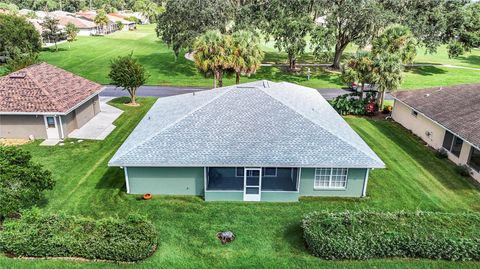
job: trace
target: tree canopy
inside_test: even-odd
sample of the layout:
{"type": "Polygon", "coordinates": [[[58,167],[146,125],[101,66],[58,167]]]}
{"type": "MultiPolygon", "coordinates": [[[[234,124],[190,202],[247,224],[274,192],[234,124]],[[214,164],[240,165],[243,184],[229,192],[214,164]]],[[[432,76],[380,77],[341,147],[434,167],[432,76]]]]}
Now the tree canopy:
{"type": "Polygon", "coordinates": [[[126,56],[122,56],[112,59],[111,64],[111,71],[110,69],[109,77],[114,85],[128,91],[131,97],[130,105],[137,105],[136,100],[136,93],[137,89],[145,83],[148,77],[146,73],[145,68],[139,63],[137,59],[133,57],[133,53],[126,56]]]}
{"type": "Polygon", "coordinates": [[[4,217],[8,215],[37,204],[44,196],[43,191],[52,189],[55,183],[50,172],[38,164],[32,162],[30,153],[21,149],[13,147],[4,147],[0,146],[0,205],[0,217],[4,217]]]}
{"type": "Polygon", "coordinates": [[[12,15],[0,14],[0,54],[5,54],[8,56],[14,52],[23,53],[36,53],[40,51],[41,47],[40,35],[33,25],[26,20],[25,18],[17,16],[12,15]]]}
{"type": "Polygon", "coordinates": [[[239,84],[241,74],[250,75],[255,73],[260,66],[264,56],[264,52],[262,50],[260,46],[260,41],[259,37],[250,31],[241,30],[232,34],[232,52],[231,65],[234,70],[236,74],[236,83],[239,84]]]}
{"type": "Polygon", "coordinates": [[[59,25],[59,20],[53,17],[49,16],[45,17],[42,23],[43,32],[42,33],[43,41],[46,43],[53,43],[55,44],[55,48],[56,52],[58,50],[57,43],[58,42],[65,39],[66,37],[65,33],[60,30],[59,25]]]}

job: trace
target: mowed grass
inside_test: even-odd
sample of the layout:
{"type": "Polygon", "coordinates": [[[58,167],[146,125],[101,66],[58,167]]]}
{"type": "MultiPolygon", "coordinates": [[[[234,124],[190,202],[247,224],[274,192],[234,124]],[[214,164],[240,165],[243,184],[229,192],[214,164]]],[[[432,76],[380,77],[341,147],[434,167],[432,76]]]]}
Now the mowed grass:
{"type": "Polygon", "coordinates": [[[453,163],[435,158],[434,154],[408,132],[395,123],[362,118],[348,117],[347,121],[379,155],[387,165],[387,169],[378,169],[371,172],[367,198],[304,198],[298,203],[205,202],[199,197],[156,196],[150,201],[137,200],[138,196],[125,194],[124,177],[121,168],[107,168],[107,162],[154,102],[154,98],[139,98],[140,107],[129,107],[122,104],[128,99],[115,99],[112,104],[126,111],[115,123],[117,127],[105,141],[85,141],[80,143],[75,140],[68,140],[64,146],[40,147],[37,143],[21,146],[32,152],[35,161],[43,164],[52,171],[57,183],[54,189],[47,193],[47,198],[42,204],[43,209],[50,212],[64,211],[69,213],[95,217],[124,216],[133,212],[147,215],[159,231],[159,246],[157,252],[144,262],[136,264],[117,264],[98,262],[80,262],[60,260],[29,260],[13,259],[0,255],[0,268],[138,268],[386,268],[478,268],[480,263],[398,259],[358,261],[327,261],[311,256],[304,246],[300,224],[303,215],[314,210],[347,210],[371,209],[384,211],[405,210],[424,210],[454,212],[480,212],[480,192],[473,182],[456,174],[453,163]],[[221,230],[231,230],[238,236],[234,242],[228,245],[221,245],[214,235],[221,230]]]}
{"type": "MultiPolygon", "coordinates": [[[[146,84],[151,85],[205,87],[212,87],[212,78],[206,78],[197,71],[193,62],[186,60],[183,51],[176,62],[172,50],[158,39],[155,33],[155,25],[140,25],[137,31],[127,32],[118,32],[102,37],[80,37],[70,45],[66,44],[59,45],[59,51],[56,52],[51,48],[41,52],[40,59],[60,67],[91,80],[104,84],[110,84],[108,76],[110,62],[112,58],[133,53],[145,67],[148,71],[149,77],[146,84]]],[[[307,67],[303,67],[297,72],[291,72],[282,67],[261,67],[257,73],[249,77],[242,77],[241,82],[247,82],[262,79],[277,81],[288,81],[315,88],[337,88],[345,86],[341,81],[339,72],[330,71],[320,67],[310,67],[311,78],[307,81],[307,67]]],[[[442,67],[420,67],[407,70],[402,88],[407,89],[435,86],[442,86],[467,83],[480,83],[480,71],[476,70],[458,69],[442,67]]],[[[263,46],[266,52],[265,63],[286,63],[286,54],[277,52],[269,42],[263,46]]],[[[317,62],[311,54],[307,54],[299,58],[299,62],[317,62]]],[[[472,66],[478,65],[475,57],[480,57],[480,53],[475,51],[479,55],[473,54],[467,57],[472,66]]],[[[223,80],[225,85],[234,85],[234,77],[227,77],[223,80]]],[[[420,61],[427,61],[436,59],[434,55],[429,58],[425,58],[420,61]]],[[[442,54],[437,60],[443,61],[446,57],[442,54]]],[[[354,50],[352,46],[346,54],[354,50]]],[[[443,52],[442,48],[438,51],[443,52]]]]}

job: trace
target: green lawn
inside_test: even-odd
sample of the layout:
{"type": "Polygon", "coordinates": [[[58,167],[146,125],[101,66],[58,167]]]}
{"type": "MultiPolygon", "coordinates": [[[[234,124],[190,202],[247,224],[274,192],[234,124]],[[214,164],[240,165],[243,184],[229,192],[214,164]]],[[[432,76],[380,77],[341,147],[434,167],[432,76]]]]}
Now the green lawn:
{"type": "MultiPolygon", "coordinates": [[[[67,141],[64,146],[40,147],[37,143],[21,146],[32,152],[34,159],[51,169],[57,182],[54,190],[48,192],[42,207],[49,212],[65,211],[74,214],[96,217],[117,216],[122,217],[131,212],[145,213],[158,229],[160,245],[157,252],[144,262],[130,267],[137,268],[296,268],[479,268],[480,263],[467,262],[463,263],[440,261],[393,259],[389,260],[347,261],[334,262],[321,260],[312,256],[305,250],[300,227],[300,219],[306,212],[325,209],[336,210],[369,208],[383,211],[396,210],[426,210],[456,212],[480,211],[480,190],[469,180],[455,174],[454,165],[447,161],[438,159],[417,139],[398,125],[391,122],[349,117],[347,121],[383,159],[388,168],[372,171],[368,188],[368,197],[363,199],[335,198],[306,198],[297,203],[204,202],[200,197],[180,197],[156,196],[150,201],[136,200],[137,196],[125,194],[123,173],[120,168],[107,168],[107,162],[156,99],[150,98],[138,98],[142,106],[136,108],[123,105],[126,99],[116,99],[112,104],[126,111],[115,123],[117,127],[105,141],[67,141]],[[227,229],[234,231],[238,237],[233,243],[223,246],[215,237],[216,232],[227,229]]],[[[117,266],[110,263],[11,259],[0,255],[0,268],[93,268],[128,267],[124,265],[117,266]]]]}
{"type": "MultiPolygon", "coordinates": [[[[175,63],[172,51],[155,36],[154,25],[146,25],[133,32],[119,32],[102,37],[79,37],[77,41],[72,43],[70,49],[68,44],[59,44],[59,51],[55,52],[48,49],[40,54],[40,59],[102,84],[108,84],[109,63],[112,58],[132,52],[146,68],[150,76],[146,84],[153,85],[160,85],[212,87],[212,79],[203,77],[196,69],[193,63],[185,59],[182,54],[175,63]]],[[[405,89],[466,83],[480,82],[480,71],[455,69],[442,67],[421,67],[405,73],[405,81],[401,88],[405,89]]],[[[272,67],[262,67],[257,73],[249,78],[242,76],[242,82],[246,82],[261,79],[266,79],[274,81],[288,81],[315,88],[342,87],[343,85],[339,77],[339,73],[327,71],[322,68],[311,68],[311,80],[306,80],[306,67],[296,73],[287,72],[284,68],[272,67]]],[[[263,45],[266,52],[265,62],[274,63],[286,62],[286,55],[275,50],[270,42],[263,45]]],[[[299,62],[314,62],[315,60],[311,54],[300,57],[299,62]]],[[[470,61],[472,65],[480,66],[476,60],[480,56],[480,52],[475,51],[470,61]]],[[[230,85],[234,83],[234,77],[225,78],[225,85],[230,85]]],[[[421,61],[433,61],[436,57],[425,58],[421,61]]],[[[438,59],[445,60],[444,55],[438,59]]]]}

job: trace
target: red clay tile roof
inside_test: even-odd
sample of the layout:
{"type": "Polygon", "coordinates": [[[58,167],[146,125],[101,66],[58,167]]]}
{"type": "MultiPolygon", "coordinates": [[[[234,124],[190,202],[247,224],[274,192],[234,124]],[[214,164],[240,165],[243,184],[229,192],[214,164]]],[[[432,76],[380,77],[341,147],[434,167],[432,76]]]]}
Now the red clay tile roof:
{"type": "Polygon", "coordinates": [[[88,98],[103,89],[101,85],[46,63],[39,63],[20,70],[0,78],[0,114],[6,112],[30,113],[35,112],[43,113],[48,112],[66,113],[71,109],[80,104],[88,98]]]}
{"type": "Polygon", "coordinates": [[[469,84],[467,85],[462,85],[443,87],[438,87],[418,90],[404,91],[393,93],[394,97],[404,103],[453,132],[474,145],[480,146],[480,84],[469,84]]]}
{"type": "Polygon", "coordinates": [[[83,29],[84,28],[94,28],[96,27],[95,23],[92,22],[85,19],[78,18],[70,16],[57,16],[57,19],[59,19],[59,24],[63,26],[65,26],[69,23],[73,23],[76,27],[83,29]]]}

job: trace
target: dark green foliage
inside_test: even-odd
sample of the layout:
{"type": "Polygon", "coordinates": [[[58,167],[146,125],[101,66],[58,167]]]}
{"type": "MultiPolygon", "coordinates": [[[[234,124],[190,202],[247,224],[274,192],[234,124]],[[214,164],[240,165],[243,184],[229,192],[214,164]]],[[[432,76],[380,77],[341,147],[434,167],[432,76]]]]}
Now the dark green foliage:
{"type": "Polygon", "coordinates": [[[332,106],[339,114],[344,115],[367,115],[367,105],[372,98],[374,94],[368,93],[366,98],[360,99],[360,93],[352,93],[350,94],[345,94],[337,97],[330,102],[332,106]]]}
{"type": "Polygon", "coordinates": [[[480,260],[480,214],[463,214],[420,212],[401,212],[389,213],[369,211],[347,212],[314,212],[309,214],[303,219],[302,226],[306,242],[313,255],[326,259],[365,259],[398,257],[455,260],[480,260]]]}
{"type": "Polygon", "coordinates": [[[10,53],[9,57],[7,59],[6,64],[6,68],[8,72],[13,72],[22,69],[38,62],[38,54],[36,53],[21,53],[17,52],[10,53]]]}
{"type": "Polygon", "coordinates": [[[38,32],[31,23],[27,22],[25,18],[17,16],[0,14],[0,55],[3,54],[9,55],[13,51],[18,51],[21,53],[38,53],[41,48],[40,36],[38,32]]]}
{"type": "Polygon", "coordinates": [[[42,257],[81,257],[89,259],[101,259],[117,261],[139,261],[147,258],[155,251],[157,243],[157,234],[154,226],[142,216],[131,215],[124,219],[109,218],[97,220],[86,218],[71,216],[62,213],[58,214],[50,214],[42,213],[38,210],[33,210],[23,214],[22,219],[8,219],[3,226],[3,230],[0,234],[0,244],[5,252],[17,256],[42,257]]]}
{"type": "Polygon", "coordinates": [[[43,40],[46,43],[54,43],[55,45],[55,50],[58,51],[57,42],[67,39],[65,32],[60,30],[59,23],[59,19],[57,19],[53,17],[48,16],[44,18],[42,25],[43,30],[42,34],[43,40]]]}
{"type": "Polygon", "coordinates": [[[145,68],[140,64],[136,58],[133,58],[133,53],[126,56],[122,56],[115,58],[111,60],[111,70],[108,76],[111,80],[113,84],[124,89],[128,91],[131,97],[131,103],[135,105],[136,92],[139,87],[145,83],[148,77],[146,73],[145,68]]]}
{"type": "Polygon", "coordinates": [[[457,170],[458,174],[464,177],[469,177],[470,175],[471,168],[466,165],[460,165],[456,167],[456,172],[457,170]]]}
{"type": "Polygon", "coordinates": [[[44,197],[43,191],[52,189],[55,183],[50,172],[46,170],[42,166],[31,161],[31,153],[14,147],[0,147],[0,217],[9,215],[36,204],[44,197]]]}
{"type": "Polygon", "coordinates": [[[435,156],[440,159],[444,159],[448,158],[448,154],[446,150],[442,148],[440,149],[435,152],[435,156]]]}

